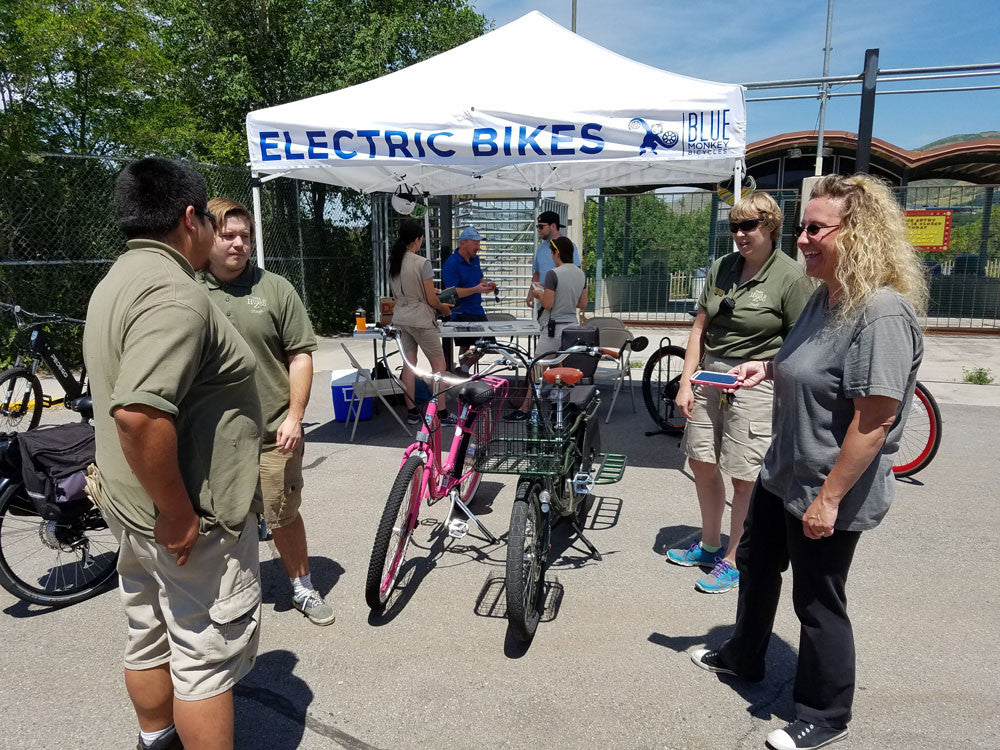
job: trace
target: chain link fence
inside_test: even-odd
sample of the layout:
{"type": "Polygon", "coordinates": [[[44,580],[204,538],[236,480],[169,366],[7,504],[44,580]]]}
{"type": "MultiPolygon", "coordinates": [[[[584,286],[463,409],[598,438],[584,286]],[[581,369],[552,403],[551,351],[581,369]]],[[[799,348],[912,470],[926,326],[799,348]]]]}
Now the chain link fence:
{"type": "MultiPolygon", "coordinates": [[[[125,161],[109,158],[40,154],[0,163],[0,297],[34,312],[84,317],[91,292],[125,246],[114,219],[111,198],[114,180],[125,161]]],[[[593,312],[635,322],[688,322],[710,262],[733,247],[727,226],[729,206],[709,190],[669,189],[650,193],[588,197],[585,207],[583,261],[590,280],[593,312]]],[[[300,292],[318,333],[350,330],[355,307],[370,307],[388,292],[385,265],[398,220],[386,196],[366,196],[320,184],[278,178],[261,185],[265,267],[288,278],[300,292]]],[[[922,253],[932,289],[926,326],[946,330],[999,330],[1000,322],[1000,209],[993,186],[919,186],[897,188],[897,196],[904,209],[950,211],[951,231],[946,251],[922,253]]],[[[464,226],[474,224],[488,237],[483,244],[484,271],[501,284],[501,302],[484,300],[492,309],[521,315],[536,235],[532,224],[539,210],[566,211],[562,204],[532,198],[495,200],[454,199],[452,237],[464,226]]],[[[211,196],[223,195],[251,206],[251,175],[246,169],[191,164],[205,177],[211,196]]],[[[780,248],[794,256],[799,197],[796,191],[773,191],[785,217],[780,248]]],[[[429,201],[427,250],[436,268],[455,241],[441,241],[439,201],[429,201]]],[[[10,321],[0,321],[0,361],[9,359],[13,348],[10,321]]]]}
{"type": "MultiPolygon", "coordinates": [[[[93,289],[126,245],[115,221],[112,202],[113,181],[127,161],[110,158],[35,153],[0,165],[0,298],[31,311],[83,318],[93,289]]],[[[350,329],[356,304],[369,298],[371,286],[370,204],[366,197],[322,185],[282,179],[263,184],[261,194],[265,268],[288,278],[302,295],[318,333],[350,329]]],[[[251,207],[251,178],[249,170],[201,164],[191,164],[206,180],[209,196],[225,196],[251,207]]],[[[0,322],[0,359],[9,360],[14,343],[10,320],[0,322]]]]}

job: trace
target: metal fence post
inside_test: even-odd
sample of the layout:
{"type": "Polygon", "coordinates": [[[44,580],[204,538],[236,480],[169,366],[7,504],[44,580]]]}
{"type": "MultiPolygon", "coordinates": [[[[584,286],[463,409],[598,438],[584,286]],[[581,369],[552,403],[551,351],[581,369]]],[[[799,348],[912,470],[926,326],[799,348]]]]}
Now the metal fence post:
{"type": "Polygon", "coordinates": [[[857,140],[856,169],[858,173],[869,173],[875,102],[876,84],[878,72],[879,49],[867,49],[865,55],[865,59],[862,86],[858,133],[857,140]]]}
{"type": "Polygon", "coordinates": [[[981,229],[979,252],[980,256],[980,267],[983,268],[988,258],[988,244],[991,232],[991,217],[993,205],[994,186],[986,186],[984,190],[983,215],[981,229]]]}
{"type": "Polygon", "coordinates": [[[306,286],[303,250],[303,239],[301,221],[302,208],[301,204],[300,187],[300,181],[295,179],[296,215],[296,223],[298,239],[300,278],[300,287],[303,303],[308,308],[309,304],[306,286]]]}
{"type": "Polygon", "coordinates": [[[708,242],[708,266],[709,268],[716,259],[717,243],[717,232],[718,216],[719,198],[718,194],[713,192],[711,198],[710,216],[708,242]]]}
{"type": "Polygon", "coordinates": [[[598,202],[597,251],[596,256],[595,283],[595,314],[599,315],[602,308],[602,288],[603,266],[604,240],[605,196],[599,195],[598,202]]]}

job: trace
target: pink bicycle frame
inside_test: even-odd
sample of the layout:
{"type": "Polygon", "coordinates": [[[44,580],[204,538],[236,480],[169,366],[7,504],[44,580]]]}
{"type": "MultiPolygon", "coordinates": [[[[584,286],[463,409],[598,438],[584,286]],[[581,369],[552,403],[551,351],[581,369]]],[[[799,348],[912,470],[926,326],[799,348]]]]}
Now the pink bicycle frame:
{"type": "MultiPolygon", "coordinates": [[[[438,405],[436,396],[428,402],[423,424],[415,442],[408,446],[404,452],[400,465],[401,467],[415,451],[427,456],[419,493],[414,500],[409,515],[411,527],[416,525],[419,505],[425,498],[430,502],[447,496],[476,470],[472,469],[457,477],[453,474],[463,434],[468,431],[467,426],[470,414],[488,410],[490,405],[475,408],[463,403],[448,454],[442,463],[441,456],[442,443],[441,436],[442,426],[437,418],[438,405]]],[[[490,376],[480,379],[494,388],[500,400],[506,396],[508,385],[505,379],[490,376]]],[[[482,529],[488,536],[493,537],[475,518],[464,504],[459,500],[462,511],[482,529]]]]}

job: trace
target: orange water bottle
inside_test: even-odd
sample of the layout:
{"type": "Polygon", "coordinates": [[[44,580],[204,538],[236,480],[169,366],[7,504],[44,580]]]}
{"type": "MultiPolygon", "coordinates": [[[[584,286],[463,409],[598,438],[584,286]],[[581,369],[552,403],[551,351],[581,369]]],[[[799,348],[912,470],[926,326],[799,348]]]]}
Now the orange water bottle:
{"type": "Polygon", "coordinates": [[[356,319],[356,328],[358,332],[365,332],[367,323],[366,320],[366,311],[362,308],[358,308],[355,313],[356,319]]]}

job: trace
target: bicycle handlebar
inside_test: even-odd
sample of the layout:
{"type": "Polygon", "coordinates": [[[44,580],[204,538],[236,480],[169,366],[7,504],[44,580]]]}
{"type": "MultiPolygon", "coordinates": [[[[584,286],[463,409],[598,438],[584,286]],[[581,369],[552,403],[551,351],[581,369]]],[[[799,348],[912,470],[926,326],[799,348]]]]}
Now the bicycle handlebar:
{"type": "Polygon", "coordinates": [[[397,327],[391,325],[379,326],[375,328],[382,333],[384,339],[391,338],[396,341],[402,361],[407,368],[422,378],[430,378],[436,382],[443,382],[448,384],[448,388],[464,384],[473,380],[480,379],[494,370],[489,370],[485,373],[472,378],[460,378],[453,375],[422,370],[415,363],[408,360],[403,348],[400,331],[397,327]]]}
{"type": "Polygon", "coordinates": [[[19,325],[22,325],[20,321],[21,317],[30,318],[37,322],[46,322],[64,323],[85,324],[85,320],[73,318],[52,313],[46,314],[37,314],[26,310],[19,305],[0,302],[0,309],[11,312],[19,325]]]}

